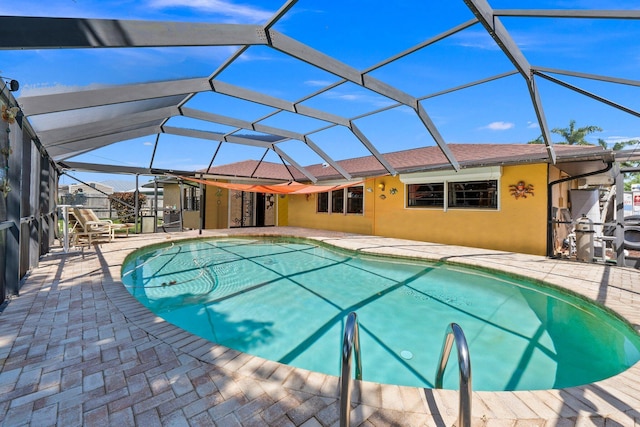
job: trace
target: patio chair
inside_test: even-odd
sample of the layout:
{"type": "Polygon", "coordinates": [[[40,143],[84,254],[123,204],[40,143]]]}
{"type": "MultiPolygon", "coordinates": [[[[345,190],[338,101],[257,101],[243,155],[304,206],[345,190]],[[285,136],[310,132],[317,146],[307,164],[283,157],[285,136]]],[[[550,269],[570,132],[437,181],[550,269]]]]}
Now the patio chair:
{"type": "Polygon", "coordinates": [[[113,223],[109,220],[96,220],[97,218],[91,209],[78,208],[74,208],[70,213],[70,222],[74,223],[72,224],[73,245],[77,246],[86,241],[89,246],[96,241],[105,239],[110,242],[115,234],[112,227],[113,223]]]}
{"type": "Polygon", "coordinates": [[[92,209],[86,208],[82,208],[83,214],[91,221],[98,223],[109,223],[111,228],[112,234],[112,238],[115,237],[115,230],[126,230],[126,236],[130,235],[129,234],[129,230],[135,227],[135,224],[131,223],[113,223],[113,221],[109,220],[100,219],[92,209]]]}

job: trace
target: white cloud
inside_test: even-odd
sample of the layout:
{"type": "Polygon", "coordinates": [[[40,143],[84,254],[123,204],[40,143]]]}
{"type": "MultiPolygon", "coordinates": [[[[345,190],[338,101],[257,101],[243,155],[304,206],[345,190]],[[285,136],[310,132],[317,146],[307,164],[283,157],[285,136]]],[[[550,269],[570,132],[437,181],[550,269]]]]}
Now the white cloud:
{"type": "Polygon", "coordinates": [[[491,130],[498,131],[506,130],[514,128],[515,126],[513,123],[501,121],[496,121],[498,122],[493,122],[482,128],[491,130]]]}
{"type": "Polygon", "coordinates": [[[492,50],[497,51],[499,48],[495,41],[490,37],[486,31],[465,31],[451,36],[451,40],[457,45],[464,47],[474,48],[484,50],[492,50]]]}
{"type": "Polygon", "coordinates": [[[614,144],[620,142],[624,142],[634,140],[639,140],[640,142],[640,136],[610,136],[603,139],[609,144],[614,144]]]}
{"type": "Polygon", "coordinates": [[[144,144],[142,145],[149,146],[155,145],[153,143],[149,141],[146,141],[142,143],[144,144]]]}
{"type": "Polygon", "coordinates": [[[152,0],[148,3],[151,7],[160,8],[183,7],[189,8],[201,11],[213,13],[231,18],[235,21],[248,22],[264,22],[271,18],[273,12],[249,6],[237,4],[229,1],[221,0],[152,0]]]}
{"type": "Polygon", "coordinates": [[[365,99],[363,96],[354,94],[348,94],[344,93],[346,94],[341,94],[334,96],[338,99],[348,101],[361,101],[365,99]]]}
{"type": "Polygon", "coordinates": [[[386,98],[362,93],[358,93],[335,90],[336,89],[322,93],[321,96],[330,99],[342,101],[363,103],[368,104],[377,108],[384,108],[396,103],[386,98]]]}
{"type": "Polygon", "coordinates": [[[540,127],[538,122],[528,122],[527,127],[529,129],[539,129],[539,127],[540,127]]]}
{"type": "Polygon", "coordinates": [[[305,83],[306,85],[316,87],[324,87],[328,86],[333,83],[333,82],[321,80],[309,80],[305,81],[305,83]]]}

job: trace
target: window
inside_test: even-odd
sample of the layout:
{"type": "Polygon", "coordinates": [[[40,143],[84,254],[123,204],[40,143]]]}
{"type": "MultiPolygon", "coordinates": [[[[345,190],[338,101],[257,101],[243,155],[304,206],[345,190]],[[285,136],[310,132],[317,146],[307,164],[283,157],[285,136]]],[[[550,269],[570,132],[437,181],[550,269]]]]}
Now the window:
{"type": "Polygon", "coordinates": [[[183,190],[183,209],[186,211],[198,211],[200,208],[200,188],[191,186],[186,186],[183,190]]]}
{"type": "Polygon", "coordinates": [[[407,208],[437,207],[441,208],[445,208],[445,199],[447,208],[498,209],[497,184],[498,180],[487,180],[483,181],[455,182],[442,183],[412,184],[407,184],[407,208]],[[445,186],[447,190],[445,194],[445,186]]]}
{"type": "Polygon", "coordinates": [[[319,193],[317,195],[317,213],[338,213],[359,214],[363,214],[364,210],[363,208],[364,190],[362,186],[354,186],[329,192],[319,193]]]}
{"type": "Polygon", "coordinates": [[[363,187],[359,186],[357,187],[349,187],[346,189],[347,197],[347,213],[358,214],[363,214],[363,187]]]}
{"type": "Polygon", "coordinates": [[[431,183],[427,184],[409,184],[407,187],[407,207],[437,207],[444,208],[444,199],[445,195],[444,190],[444,183],[431,183]]]}
{"type": "Polygon", "coordinates": [[[344,188],[339,190],[335,190],[331,192],[331,213],[344,213],[344,188]]]}
{"type": "Polygon", "coordinates": [[[499,200],[498,191],[502,169],[499,165],[474,168],[462,169],[454,173],[447,171],[432,171],[411,173],[400,176],[400,181],[406,185],[407,195],[406,208],[420,208],[461,209],[475,209],[498,210],[499,206],[499,200]]]}
{"type": "Polygon", "coordinates": [[[448,207],[453,208],[480,208],[497,209],[497,180],[487,180],[485,181],[459,182],[452,182],[448,183],[448,207]]]}
{"type": "Polygon", "coordinates": [[[328,213],[328,193],[324,192],[326,193],[318,193],[317,196],[317,212],[324,213],[328,213]]]}

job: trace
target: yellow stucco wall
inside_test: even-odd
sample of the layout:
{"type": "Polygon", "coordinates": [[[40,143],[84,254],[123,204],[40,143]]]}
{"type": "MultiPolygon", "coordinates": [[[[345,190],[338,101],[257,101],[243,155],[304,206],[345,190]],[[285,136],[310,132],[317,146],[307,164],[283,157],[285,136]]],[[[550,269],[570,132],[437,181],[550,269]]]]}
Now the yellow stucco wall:
{"type": "Polygon", "coordinates": [[[396,177],[382,177],[366,183],[373,191],[364,193],[365,215],[351,215],[316,213],[316,196],[289,196],[289,225],[410,239],[542,255],[546,254],[547,192],[547,164],[528,165],[503,167],[500,182],[498,210],[467,209],[425,209],[405,208],[405,185],[396,177]],[[517,199],[510,194],[510,186],[522,180],[534,186],[534,196],[517,199]],[[383,181],[385,185],[385,191],[381,192],[378,186],[383,181]],[[398,190],[395,195],[390,194],[391,187],[398,190]],[[382,193],[386,198],[380,199],[382,193]]]}
{"type": "Polygon", "coordinates": [[[288,195],[289,201],[289,215],[288,220],[289,226],[295,226],[338,231],[343,231],[364,234],[373,234],[373,199],[366,193],[364,199],[364,215],[354,214],[340,214],[316,213],[317,194],[310,194],[308,195],[288,195]]]}
{"type": "Polygon", "coordinates": [[[228,227],[228,203],[229,201],[228,190],[213,186],[207,186],[206,192],[205,213],[205,229],[222,229],[228,227]]]}
{"type": "Polygon", "coordinates": [[[276,226],[288,226],[289,224],[288,218],[289,212],[288,206],[289,206],[289,195],[276,195],[276,205],[277,213],[276,222],[276,226]]]}

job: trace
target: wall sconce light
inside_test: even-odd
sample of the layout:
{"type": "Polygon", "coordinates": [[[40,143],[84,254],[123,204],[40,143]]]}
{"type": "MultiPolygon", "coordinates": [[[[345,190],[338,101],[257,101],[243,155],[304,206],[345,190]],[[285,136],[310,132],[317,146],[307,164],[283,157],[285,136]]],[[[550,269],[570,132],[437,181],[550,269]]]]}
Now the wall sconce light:
{"type": "Polygon", "coordinates": [[[367,187],[366,191],[370,193],[374,191],[373,190],[371,187],[367,187]]]}
{"type": "Polygon", "coordinates": [[[398,191],[397,188],[391,188],[389,191],[389,192],[391,195],[395,195],[398,191]]]}
{"type": "Polygon", "coordinates": [[[385,185],[384,183],[380,183],[379,185],[378,183],[378,188],[382,191],[386,190],[385,189],[385,185]]]}

